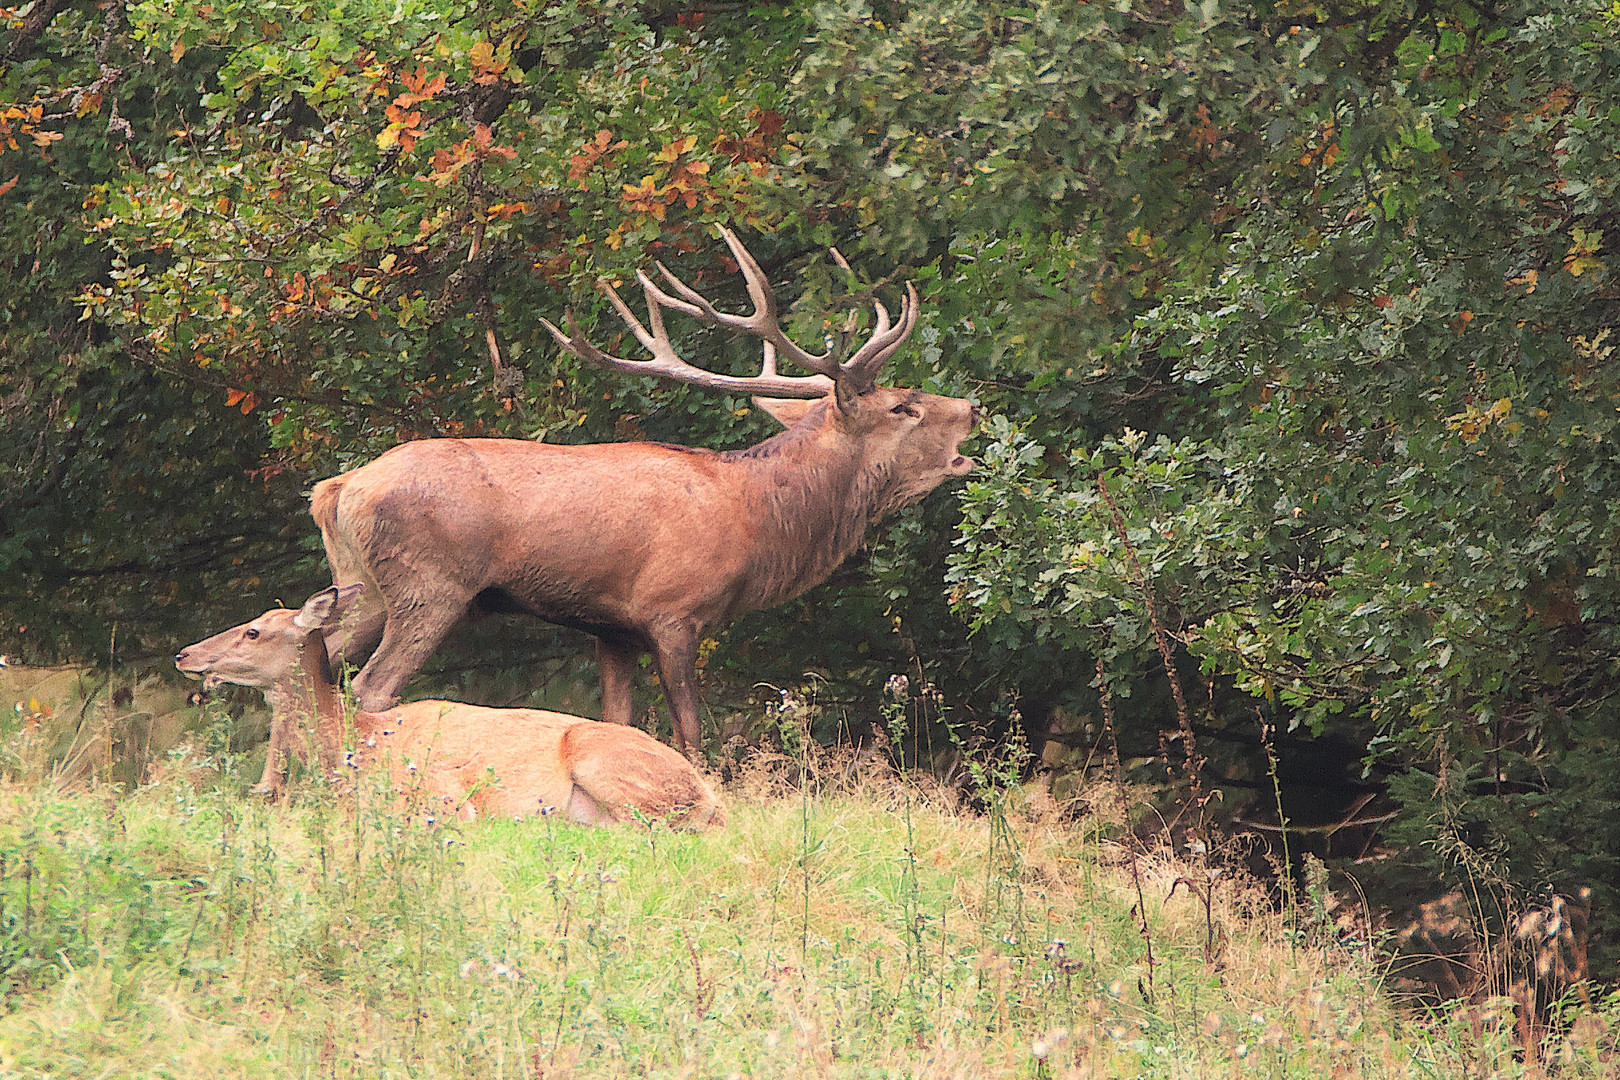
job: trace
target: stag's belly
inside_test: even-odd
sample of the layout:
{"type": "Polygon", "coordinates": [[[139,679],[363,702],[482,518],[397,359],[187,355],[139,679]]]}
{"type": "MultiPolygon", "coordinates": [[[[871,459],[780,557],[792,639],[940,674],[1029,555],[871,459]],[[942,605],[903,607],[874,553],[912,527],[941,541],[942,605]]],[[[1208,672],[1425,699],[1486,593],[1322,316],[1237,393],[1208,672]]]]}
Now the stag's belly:
{"type": "Polygon", "coordinates": [[[475,596],[471,609],[472,614],[516,614],[533,616],[553,624],[584,632],[613,642],[649,648],[649,643],[634,614],[586,597],[572,595],[562,590],[549,593],[537,590],[526,590],[522,596],[508,587],[492,586],[481,591],[475,596]]]}

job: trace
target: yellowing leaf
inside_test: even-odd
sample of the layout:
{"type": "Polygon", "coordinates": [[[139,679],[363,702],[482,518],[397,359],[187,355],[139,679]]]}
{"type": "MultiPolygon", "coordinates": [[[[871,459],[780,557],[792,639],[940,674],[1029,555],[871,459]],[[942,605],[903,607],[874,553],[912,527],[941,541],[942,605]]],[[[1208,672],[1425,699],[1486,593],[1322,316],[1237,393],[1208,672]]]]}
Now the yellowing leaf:
{"type": "Polygon", "coordinates": [[[170,52],[172,61],[178,63],[187,50],[187,46],[183,40],[177,40],[173,45],[170,52]]]}

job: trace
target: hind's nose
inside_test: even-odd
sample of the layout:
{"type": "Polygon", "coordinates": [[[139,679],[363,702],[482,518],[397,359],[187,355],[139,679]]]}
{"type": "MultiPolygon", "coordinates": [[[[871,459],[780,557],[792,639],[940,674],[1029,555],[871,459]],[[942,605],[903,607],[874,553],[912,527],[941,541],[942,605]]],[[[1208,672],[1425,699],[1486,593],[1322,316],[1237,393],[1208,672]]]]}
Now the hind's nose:
{"type": "Polygon", "coordinates": [[[983,412],[979,406],[973,405],[970,409],[970,418],[972,423],[976,425],[982,418],[983,412]]]}

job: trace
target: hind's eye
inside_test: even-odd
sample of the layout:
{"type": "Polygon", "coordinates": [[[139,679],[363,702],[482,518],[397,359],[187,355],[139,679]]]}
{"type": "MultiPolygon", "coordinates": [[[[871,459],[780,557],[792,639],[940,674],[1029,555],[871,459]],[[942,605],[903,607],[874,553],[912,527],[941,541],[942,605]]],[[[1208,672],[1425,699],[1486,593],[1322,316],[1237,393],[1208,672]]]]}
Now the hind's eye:
{"type": "Polygon", "coordinates": [[[245,632],[245,636],[249,639],[257,639],[260,635],[259,629],[253,628],[248,628],[245,632]]]}
{"type": "Polygon", "coordinates": [[[891,409],[891,413],[897,415],[907,415],[915,418],[921,415],[919,410],[909,403],[902,403],[895,406],[891,409]]]}

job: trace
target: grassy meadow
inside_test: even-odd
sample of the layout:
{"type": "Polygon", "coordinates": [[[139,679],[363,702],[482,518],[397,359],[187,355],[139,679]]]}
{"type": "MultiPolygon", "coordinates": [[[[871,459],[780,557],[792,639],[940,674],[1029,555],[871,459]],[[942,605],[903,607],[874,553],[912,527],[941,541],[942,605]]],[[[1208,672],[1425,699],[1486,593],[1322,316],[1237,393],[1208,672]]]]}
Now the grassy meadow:
{"type": "Polygon", "coordinates": [[[1336,934],[1317,895],[1281,915],[1259,885],[1170,854],[1127,846],[1119,792],[1102,786],[1061,807],[1040,789],[981,790],[972,807],[928,779],[897,774],[873,754],[752,755],[727,789],[730,823],[706,835],[675,834],[656,824],[592,831],[541,814],[527,820],[431,821],[363,783],[346,797],[305,779],[287,805],[266,805],[243,794],[257,770],[236,754],[175,750],[137,786],[66,773],[48,763],[46,725],[8,722],[0,755],[0,1077],[988,1077],[1505,1077],[1614,1075],[1620,1009],[1599,1004],[1546,1037],[1538,1062],[1526,1064],[1511,1006],[1504,998],[1433,1014],[1399,1008],[1381,989],[1387,970],[1376,949],[1336,934]]]}

